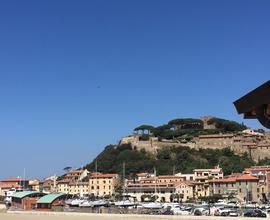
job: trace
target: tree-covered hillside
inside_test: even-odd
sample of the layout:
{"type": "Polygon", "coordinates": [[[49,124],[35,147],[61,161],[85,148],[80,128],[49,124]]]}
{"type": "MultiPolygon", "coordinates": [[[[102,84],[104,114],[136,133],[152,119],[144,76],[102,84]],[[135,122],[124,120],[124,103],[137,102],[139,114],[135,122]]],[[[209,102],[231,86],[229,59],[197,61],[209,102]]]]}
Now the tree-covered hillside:
{"type": "Polygon", "coordinates": [[[212,125],[213,129],[204,129],[204,122],[200,119],[186,118],[182,118],[174,119],[163,125],[155,127],[151,125],[141,125],[135,128],[134,132],[142,134],[142,139],[147,140],[150,134],[153,136],[157,137],[161,140],[162,139],[176,139],[189,141],[193,138],[203,134],[231,133],[235,133],[243,130],[247,128],[246,126],[237,122],[224,119],[213,117],[207,121],[207,125],[212,125]]]}
{"type": "Polygon", "coordinates": [[[175,172],[188,173],[192,173],[194,168],[212,168],[217,165],[223,168],[225,174],[229,174],[233,172],[242,172],[245,167],[249,167],[256,164],[246,155],[240,156],[236,155],[229,149],[216,150],[208,149],[203,149],[197,150],[186,147],[174,148],[176,147],[165,148],[157,152],[157,154],[153,155],[142,150],[143,151],[132,150],[131,145],[110,145],[105,148],[103,152],[98,155],[98,157],[85,167],[90,171],[95,171],[95,162],[97,159],[98,169],[99,172],[114,173],[122,174],[122,166],[125,161],[126,174],[131,176],[136,173],[141,172],[153,172],[154,166],[157,170],[157,174],[172,174],[174,169],[175,172]]]}

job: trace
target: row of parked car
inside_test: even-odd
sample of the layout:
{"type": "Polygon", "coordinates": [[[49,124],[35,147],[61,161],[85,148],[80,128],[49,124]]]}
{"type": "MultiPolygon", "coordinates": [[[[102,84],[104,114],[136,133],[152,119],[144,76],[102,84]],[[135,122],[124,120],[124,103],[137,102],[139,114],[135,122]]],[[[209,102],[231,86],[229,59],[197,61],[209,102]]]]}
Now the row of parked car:
{"type": "MultiPolygon", "coordinates": [[[[267,213],[264,211],[260,209],[248,209],[244,211],[242,211],[239,209],[220,208],[215,210],[214,211],[214,215],[217,216],[226,216],[235,217],[239,216],[250,217],[267,217],[267,213]]],[[[199,208],[194,210],[194,215],[200,216],[201,215],[212,215],[212,214],[211,210],[202,208],[199,208]]]]}

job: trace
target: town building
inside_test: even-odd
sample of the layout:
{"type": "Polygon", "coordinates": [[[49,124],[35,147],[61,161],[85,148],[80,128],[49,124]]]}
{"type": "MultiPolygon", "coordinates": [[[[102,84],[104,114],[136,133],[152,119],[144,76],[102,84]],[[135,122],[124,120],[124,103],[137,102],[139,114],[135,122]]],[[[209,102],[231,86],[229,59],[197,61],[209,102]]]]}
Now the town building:
{"type": "Polygon", "coordinates": [[[255,166],[250,168],[245,168],[245,171],[243,172],[250,174],[250,175],[258,177],[259,181],[259,182],[261,185],[265,185],[265,193],[264,191],[262,195],[266,201],[270,199],[270,166],[255,166]]]}
{"type": "Polygon", "coordinates": [[[69,185],[69,191],[68,193],[72,195],[80,195],[82,197],[90,194],[89,187],[89,182],[83,182],[79,181],[81,182],[70,182],[69,185]]]}
{"type": "Polygon", "coordinates": [[[29,187],[29,180],[23,179],[25,178],[21,178],[17,177],[19,178],[7,178],[0,181],[0,183],[11,184],[18,185],[23,189],[28,189],[29,187]]]}
{"type": "Polygon", "coordinates": [[[29,190],[36,191],[40,191],[40,181],[36,179],[32,180],[29,180],[29,190]]]}
{"type": "Polygon", "coordinates": [[[222,179],[223,177],[223,169],[217,166],[213,169],[194,169],[194,183],[193,181],[194,187],[194,198],[197,198],[195,199],[202,197],[209,196],[209,180],[218,179],[222,179]]]}
{"type": "Polygon", "coordinates": [[[82,180],[89,175],[89,171],[86,169],[74,169],[76,170],[72,170],[66,174],[65,174],[64,178],[69,180],[72,181],[80,181],[82,180]]]}
{"type": "Polygon", "coordinates": [[[44,193],[42,193],[34,191],[24,191],[20,192],[17,192],[12,195],[12,201],[11,206],[16,209],[23,210],[31,210],[36,209],[37,201],[37,200],[43,196],[44,196],[44,193]]]}
{"type": "Polygon", "coordinates": [[[180,201],[185,201],[193,198],[193,187],[192,183],[187,181],[183,181],[181,177],[173,175],[165,175],[156,177],[152,175],[147,175],[143,178],[137,174],[138,178],[136,180],[128,181],[125,187],[125,191],[127,195],[133,198],[138,201],[143,201],[150,200],[155,197],[156,201],[169,202],[177,200],[180,201]]]}
{"type": "Polygon", "coordinates": [[[100,173],[91,173],[89,179],[89,193],[92,195],[100,197],[107,196],[111,196],[115,194],[115,191],[116,187],[119,182],[119,178],[118,174],[100,173]]]}
{"type": "Polygon", "coordinates": [[[37,202],[37,210],[40,211],[46,211],[59,210],[58,207],[63,207],[65,203],[64,204],[65,197],[66,199],[66,194],[62,193],[53,193],[46,195],[40,198],[37,202]]]}
{"type": "Polygon", "coordinates": [[[12,190],[27,189],[29,188],[29,181],[22,178],[7,178],[0,181],[0,195],[2,196],[6,196],[8,191],[12,190]]]}
{"type": "Polygon", "coordinates": [[[234,176],[230,176],[225,178],[219,179],[214,179],[209,181],[210,192],[210,196],[217,194],[224,195],[222,196],[229,197],[234,197],[240,201],[244,201],[257,202],[264,200],[263,195],[265,192],[266,188],[264,184],[260,184],[259,179],[258,177],[253,176],[249,174],[239,174],[241,175],[234,176]]]}
{"type": "Polygon", "coordinates": [[[64,194],[69,194],[70,189],[69,185],[71,181],[72,180],[67,179],[63,179],[58,181],[57,182],[56,186],[57,184],[56,190],[57,188],[57,192],[66,193],[64,194]]]}
{"type": "Polygon", "coordinates": [[[7,196],[7,192],[11,190],[15,190],[14,191],[21,188],[21,186],[16,183],[0,183],[0,196],[7,196]]]}
{"type": "Polygon", "coordinates": [[[57,178],[59,177],[55,176],[52,176],[48,177],[41,181],[39,181],[39,189],[41,192],[48,193],[56,192],[57,190],[57,185],[56,187],[57,178]]]}

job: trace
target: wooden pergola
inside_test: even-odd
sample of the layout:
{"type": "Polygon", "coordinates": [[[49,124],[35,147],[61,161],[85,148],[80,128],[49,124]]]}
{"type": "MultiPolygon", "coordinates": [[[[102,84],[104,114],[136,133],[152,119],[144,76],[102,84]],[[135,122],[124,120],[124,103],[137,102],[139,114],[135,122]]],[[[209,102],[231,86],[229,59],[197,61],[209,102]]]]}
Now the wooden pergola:
{"type": "Polygon", "coordinates": [[[244,118],[249,119],[258,119],[261,124],[265,127],[270,129],[270,80],[268,81],[252,91],[248,93],[239,99],[234,102],[234,104],[239,115],[240,114],[244,114],[244,118]]]}

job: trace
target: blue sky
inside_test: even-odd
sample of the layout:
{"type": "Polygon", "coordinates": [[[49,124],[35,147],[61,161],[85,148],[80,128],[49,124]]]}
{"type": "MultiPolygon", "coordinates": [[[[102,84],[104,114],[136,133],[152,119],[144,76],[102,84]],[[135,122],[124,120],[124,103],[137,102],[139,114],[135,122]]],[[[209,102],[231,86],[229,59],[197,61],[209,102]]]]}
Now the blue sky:
{"type": "Polygon", "coordinates": [[[90,161],[108,144],[117,142],[122,136],[130,134],[135,126],[145,124],[160,125],[174,118],[210,115],[235,120],[256,128],[261,127],[257,122],[244,120],[236,112],[232,103],[238,98],[269,79],[270,31],[270,1],[229,0],[223,1],[161,0],[119,0],[73,1],[65,0],[21,1],[7,0],[0,2],[0,145],[1,152],[0,167],[0,178],[22,175],[25,167],[27,177],[43,177],[54,173],[59,174],[65,166],[79,167],[90,161]]]}

